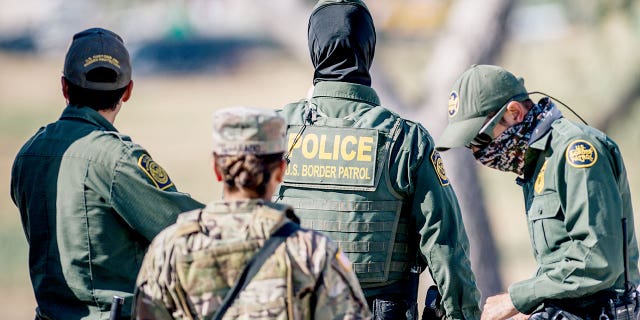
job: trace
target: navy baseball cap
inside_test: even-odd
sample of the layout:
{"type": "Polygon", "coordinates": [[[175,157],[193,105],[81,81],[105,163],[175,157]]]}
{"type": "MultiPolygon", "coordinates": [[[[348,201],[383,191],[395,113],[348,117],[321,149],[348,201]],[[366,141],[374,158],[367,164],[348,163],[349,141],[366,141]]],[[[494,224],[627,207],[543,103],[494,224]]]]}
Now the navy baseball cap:
{"type": "Polygon", "coordinates": [[[91,28],[75,34],[66,55],[63,74],[66,79],[73,84],[83,88],[103,91],[120,89],[128,85],[131,80],[131,68],[130,57],[128,52],[121,37],[112,31],[100,28],[91,28]]]}

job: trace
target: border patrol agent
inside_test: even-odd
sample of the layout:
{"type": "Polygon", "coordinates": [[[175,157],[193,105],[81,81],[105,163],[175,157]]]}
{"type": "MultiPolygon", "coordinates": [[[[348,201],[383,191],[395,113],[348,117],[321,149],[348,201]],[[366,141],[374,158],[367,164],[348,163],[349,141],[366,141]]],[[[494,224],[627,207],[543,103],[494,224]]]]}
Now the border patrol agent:
{"type": "Polygon", "coordinates": [[[417,295],[419,274],[428,265],[432,277],[443,296],[442,305],[448,319],[479,319],[479,295],[469,261],[469,246],[456,196],[445,173],[441,158],[430,135],[421,125],[404,119],[380,105],[380,100],[372,88],[369,72],[375,50],[375,30],[370,13],[362,1],[329,1],[319,1],[309,18],[309,47],[314,68],[314,88],[310,99],[287,105],[281,111],[289,124],[287,132],[289,165],[276,200],[294,207],[304,226],[324,233],[337,241],[350,260],[376,319],[415,319],[417,315],[417,295]]]}
{"type": "Polygon", "coordinates": [[[213,114],[214,170],[219,181],[224,181],[223,201],[212,202],[203,209],[181,214],[176,224],[161,232],[153,242],[145,258],[137,283],[135,319],[370,319],[370,312],[349,261],[334,242],[317,232],[303,229],[298,226],[299,221],[289,206],[269,202],[274,190],[282,180],[286,166],[283,156],[285,149],[285,121],[273,111],[242,107],[221,110],[213,114]]]}
{"type": "Polygon", "coordinates": [[[31,279],[37,303],[36,319],[107,319],[114,294],[125,298],[122,315],[129,316],[135,279],[147,247],[156,234],[175,221],[180,212],[204,206],[178,190],[166,172],[154,161],[146,150],[115,129],[113,123],[124,102],[128,100],[133,86],[129,56],[121,38],[113,32],[94,27],[75,35],[66,56],[62,81],[63,93],[68,103],[59,120],[40,129],[20,150],[13,165],[11,180],[11,196],[20,211],[23,227],[29,246],[29,263],[31,279]]]}
{"type": "Polygon", "coordinates": [[[621,219],[625,218],[633,231],[633,216],[630,193],[625,168],[619,148],[608,136],[593,128],[565,118],[547,96],[536,105],[531,101],[522,80],[501,67],[486,65],[476,65],[464,72],[454,84],[448,106],[449,122],[438,144],[439,150],[465,146],[471,148],[477,161],[489,167],[520,175],[516,182],[523,187],[528,225],[534,254],[539,267],[537,274],[531,278],[512,284],[507,293],[488,298],[484,307],[483,319],[505,319],[519,313],[532,314],[531,319],[557,319],[578,317],[588,319],[635,319],[634,311],[637,307],[634,288],[640,279],[638,272],[638,250],[634,232],[629,232],[625,240],[621,236],[621,219]],[[628,264],[627,280],[625,284],[625,264],[628,264]],[[628,262],[622,252],[627,248],[628,262]]]}

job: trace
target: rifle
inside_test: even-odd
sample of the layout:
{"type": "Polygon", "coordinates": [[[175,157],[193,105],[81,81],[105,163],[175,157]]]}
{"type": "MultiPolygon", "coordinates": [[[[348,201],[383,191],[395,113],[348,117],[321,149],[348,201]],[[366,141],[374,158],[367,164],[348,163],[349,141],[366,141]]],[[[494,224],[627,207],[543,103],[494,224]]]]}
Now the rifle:
{"type": "Polygon", "coordinates": [[[635,286],[629,280],[629,265],[627,235],[627,230],[626,217],[622,217],[621,219],[623,246],[623,254],[622,252],[624,271],[624,292],[615,305],[612,303],[614,315],[616,319],[631,319],[636,316],[635,312],[638,310],[639,304],[638,297],[635,286]]]}
{"type": "Polygon", "coordinates": [[[632,294],[635,290],[634,286],[629,281],[628,251],[627,234],[627,230],[626,217],[621,218],[622,229],[623,245],[624,279],[624,286],[625,294],[632,294]]]}
{"type": "MultiPolygon", "coordinates": [[[[407,301],[409,309],[406,312],[407,319],[417,320],[419,315],[418,312],[418,306],[417,302],[418,298],[419,282],[420,275],[423,269],[416,263],[410,270],[409,283],[407,287],[409,294],[407,297],[407,301]]],[[[378,318],[378,316],[374,314],[374,317],[378,318]]]]}
{"type": "Polygon", "coordinates": [[[442,297],[439,292],[436,286],[430,286],[427,291],[425,299],[425,306],[423,310],[422,320],[438,320],[443,319],[445,314],[440,307],[442,297]]]}
{"type": "Polygon", "coordinates": [[[119,320],[121,317],[121,312],[122,306],[124,302],[124,298],[123,298],[119,296],[113,296],[113,298],[111,306],[109,320],[119,320]]]}

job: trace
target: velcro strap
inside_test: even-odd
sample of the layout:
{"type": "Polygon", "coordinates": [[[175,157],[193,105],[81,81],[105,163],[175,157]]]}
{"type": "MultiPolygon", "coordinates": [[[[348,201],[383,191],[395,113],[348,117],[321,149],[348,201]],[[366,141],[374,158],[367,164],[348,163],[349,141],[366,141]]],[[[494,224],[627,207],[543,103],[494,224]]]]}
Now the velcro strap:
{"type": "MultiPolygon", "coordinates": [[[[372,262],[370,263],[352,263],[352,267],[355,273],[373,273],[384,272],[384,268],[385,264],[384,262],[372,262]]],[[[410,269],[407,267],[410,265],[406,262],[398,262],[392,261],[390,267],[389,272],[404,272],[410,269]]]]}
{"type": "MultiPolygon", "coordinates": [[[[356,241],[335,241],[339,246],[343,252],[358,253],[377,252],[381,252],[387,250],[388,246],[388,242],[378,242],[356,241]]],[[[407,244],[403,243],[395,243],[394,246],[393,252],[400,253],[406,253],[408,250],[407,244]]]]}
{"type": "Polygon", "coordinates": [[[393,230],[393,221],[383,222],[346,222],[334,221],[312,220],[302,220],[302,227],[319,231],[348,232],[389,232],[393,230]]]}
{"type": "Polygon", "coordinates": [[[360,242],[353,241],[335,241],[339,246],[343,252],[349,252],[353,253],[358,252],[358,253],[369,252],[376,252],[385,251],[387,247],[387,243],[383,242],[368,242],[364,241],[360,242]]]}
{"type": "Polygon", "coordinates": [[[355,273],[373,273],[384,272],[384,264],[383,262],[380,262],[376,263],[352,263],[352,266],[355,273]]]}
{"type": "Polygon", "coordinates": [[[384,211],[394,211],[398,210],[402,203],[398,201],[349,201],[327,200],[303,199],[286,197],[281,200],[296,209],[333,211],[340,212],[366,211],[367,212],[384,211]]]}

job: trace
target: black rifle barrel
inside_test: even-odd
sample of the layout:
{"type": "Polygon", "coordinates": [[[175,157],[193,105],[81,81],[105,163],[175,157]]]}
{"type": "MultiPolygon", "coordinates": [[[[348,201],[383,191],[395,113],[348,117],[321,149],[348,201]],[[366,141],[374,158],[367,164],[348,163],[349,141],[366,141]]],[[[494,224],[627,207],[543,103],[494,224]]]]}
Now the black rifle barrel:
{"type": "Polygon", "coordinates": [[[109,320],[118,320],[120,319],[120,315],[123,303],[124,303],[124,298],[119,296],[113,296],[113,298],[110,311],[110,315],[109,320]]]}
{"type": "Polygon", "coordinates": [[[624,280],[625,292],[629,292],[631,289],[631,285],[630,287],[629,283],[628,250],[627,235],[627,231],[626,216],[621,219],[622,226],[623,248],[624,270],[624,280]]]}

